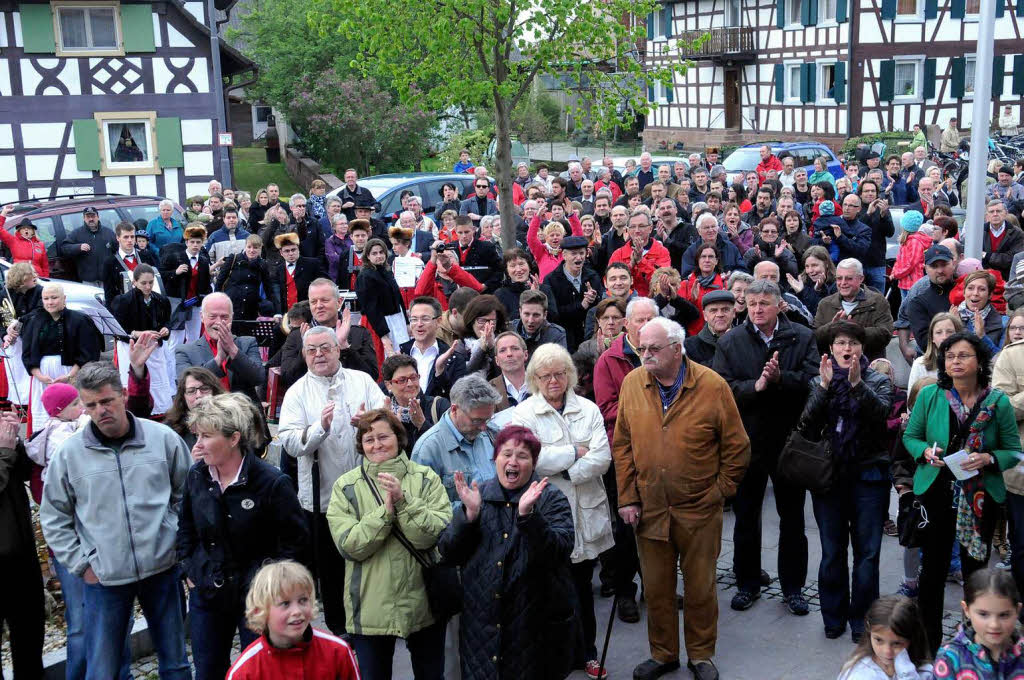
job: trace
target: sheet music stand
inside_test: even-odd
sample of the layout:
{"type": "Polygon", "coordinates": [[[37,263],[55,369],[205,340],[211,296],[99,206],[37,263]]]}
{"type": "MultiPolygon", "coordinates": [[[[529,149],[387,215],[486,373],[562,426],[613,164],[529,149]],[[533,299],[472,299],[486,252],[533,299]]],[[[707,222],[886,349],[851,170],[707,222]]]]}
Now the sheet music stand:
{"type": "Polygon", "coordinates": [[[236,336],[251,336],[256,338],[260,347],[270,347],[273,343],[279,325],[279,321],[272,319],[259,319],[254,321],[248,320],[235,320],[232,324],[232,334],[236,336]]]}

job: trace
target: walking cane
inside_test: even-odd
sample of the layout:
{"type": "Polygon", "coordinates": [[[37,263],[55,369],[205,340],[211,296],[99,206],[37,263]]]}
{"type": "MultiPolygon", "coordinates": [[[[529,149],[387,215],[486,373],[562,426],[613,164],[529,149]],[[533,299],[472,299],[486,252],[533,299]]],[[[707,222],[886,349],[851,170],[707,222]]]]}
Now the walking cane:
{"type": "Polygon", "coordinates": [[[312,554],[313,560],[313,571],[315,584],[317,591],[323,600],[323,592],[321,586],[321,576],[320,553],[318,541],[319,527],[320,489],[320,475],[317,449],[313,453],[311,470],[313,509],[311,533],[313,550],[312,554]]]}
{"type": "Polygon", "coordinates": [[[616,614],[617,597],[612,597],[612,605],[605,638],[598,670],[598,678],[602,677],[604,673],[605,663],[613,624],[616,614]]]}

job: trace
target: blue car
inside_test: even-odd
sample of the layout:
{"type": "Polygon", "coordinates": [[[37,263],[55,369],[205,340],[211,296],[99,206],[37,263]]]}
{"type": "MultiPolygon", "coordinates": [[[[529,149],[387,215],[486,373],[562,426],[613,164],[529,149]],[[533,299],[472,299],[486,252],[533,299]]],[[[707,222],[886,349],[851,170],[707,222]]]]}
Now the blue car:
{"type": "Polygon", "coordinates": [[[796,168],[805,167],[809,176],[815,172],[813,164],[816,157],[823,156],[829,158],[828,169],[837,180],[845,176],[843,165],[839,159],[827,145],[819,142],[773,142],[748,144],[737,148],[725,158],[722,162],[728,174],[728,180],[731,184],[747,172],[754,171],[760,162],[760,147],[767,143],[776,157],[785,152],[794,157],[796,168]]]}

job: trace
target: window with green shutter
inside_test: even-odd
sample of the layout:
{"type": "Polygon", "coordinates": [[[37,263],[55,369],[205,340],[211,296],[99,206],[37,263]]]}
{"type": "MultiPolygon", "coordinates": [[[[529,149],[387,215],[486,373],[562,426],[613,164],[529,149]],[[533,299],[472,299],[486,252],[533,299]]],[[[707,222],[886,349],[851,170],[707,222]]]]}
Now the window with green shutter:
{"type": "Polygon", "coordinates": [[[76,163],[78,171],[99,171],[101,167],[101,155],[99,145],[99,130],[97,122],[94,118],[73,120],[74,146],[76,157],[76,163]]]}
{"type": "Polygon", "coordinates": [[[897,0],[882,0],[881,17],[884,20],[890,20],[895,19],[897,11],[897,0]]]}
{"type": "Polygon", "coordinates": [[[965,87],[966,57],[956,57],[951,59],[951,95],[957,99],[962,99],[965,93],[965,87]]]}
{"type": "Polygon", "coordinates": [[[991,93],[992,97],[998,97],[1003,94],[1005,70],[1005,55],[996,55],[993,59],[992,84],[991,93]]]}
{"type": "Polygon", "coordinates": [[[124,56],[124,30],[121,23],[121,8],[118,0],[92,0],[87,4],[65,0],[51,2],[57,56],[124,56]]]}
{"type": "Polygon", "coordinates": [[[648,40],[653,40],[655,36],[655,14],[652,12],[648,14],[647,21],[647,36],[648,40]]]}
{"type": "Polygon", "coordinates": [[[966,12],[966,0],[951,0],[951,16],[955,19],[964,19],[966,12]]]}
{"type": "Polygon", "coordinates": [[[122,34],[124,38],[124,49],[126,53],[155,52],[155,39],[151,5],[147,4],[121,5],[121,18],[122,34]]]}
{"type": "Polygon", "coordinates": [[[925,0],[925,19],[936,19],[938,12],[938,0],[925,0]]]}
{"type": "Polygon", "coordinates": [[[775,101],[780,103],[784,101],[785,97],[785,66],[782,64],[776,64],[774,67],[774,83],[775,87],[774,96],[775,101]]]}
{"type": "Polygon", "coordinates": [[[925,59],[924,68],[923,99],[930,100],[935,98],[936,76],[936,59],[932,58],[925,59]]]}
{"type": "Polygon", "coordinates": [[[816,64],[803,64],[801,68],[801,77],[800,98],[803,103],[814,103],[817,97],[816,84],[816,64]]]}
{"type": "Polygon", "coordinates": [[[846,77],[846,62],[838,61],[834,67],[834,98],[837,104],[845,103],[847,98],[846,93],[847,86],[846,77]]]}
{"type": "Polygon", "coordinates": [[[662,20],[663,26],[663,34],[666,39],[672,38],[672,26],[673,8],[670,3],[666,3],[663,9],[663,16],[662,20]]]}
{"type": "Polygon", "coordinates": [[[818,4],[817,0],[804,0],[801,7],[801,24],[805,26],[815,26],[818,21],[818,4]]]}
{"type": "Polygon", "coordinates": [[[1011,91],[1013,95],[1024,95],[1024,55],[1015,55],[1014,58],[1013,74],[1012,78],[1011,91]]]}
{"type": "Polygon", "coordinates": [[[848,21],[848,0],[836,0],[836,23],[842,23],[848,21]]]}
{"type": "Polygon", "coordinates": [[[879,100],[885,102],[892,102],[894,95],[895,73],[895,60],[885,60],[880,63],[878,84],[879,90],[879,100]]]}
{"type": "Polygon", "coordinates": [[[56,50],[56,43],[54,33],[53,13],[50,4],[20,4],[19,9],[24,53],[37,54],[54,54],[56,50]]]}
{"type": "Polygon", "coordinates": [[[156,121],[156,135],[158,155],[157,161],[160,168],[184,167],[180,118],[172,117],[158,117],[156,121]]]}
{"type": "MultiPolygon", "coordinates": [[[[785,0],[776,0],[776,24],[778,28],[783,28],[787,25],[786,18],[786,4],[785,0]]],[[[1024,2],[1024,0],[1020,1],[1024,2]]]]}

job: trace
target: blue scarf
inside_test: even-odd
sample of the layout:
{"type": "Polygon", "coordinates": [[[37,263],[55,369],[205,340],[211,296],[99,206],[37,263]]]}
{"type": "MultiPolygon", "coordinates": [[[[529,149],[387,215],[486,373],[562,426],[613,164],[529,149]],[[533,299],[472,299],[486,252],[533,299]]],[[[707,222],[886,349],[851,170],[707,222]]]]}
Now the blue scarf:
{"type": "MultiPolygon", "coordinates": [[[[843,465],[849,462],[856,456],[856,442],[860,424],[858,419],[859,403],[852,395],[853,388],[849,381],[849,370],[840,367],[835,357],[832,357],[833,377],[829,384],[827,397],[829,425],[831,432],[832,455],[843,465]]],[[[860,356],[860,365],[862,381],[868,370],[869,363],[865,355],[860,356]]]]}

